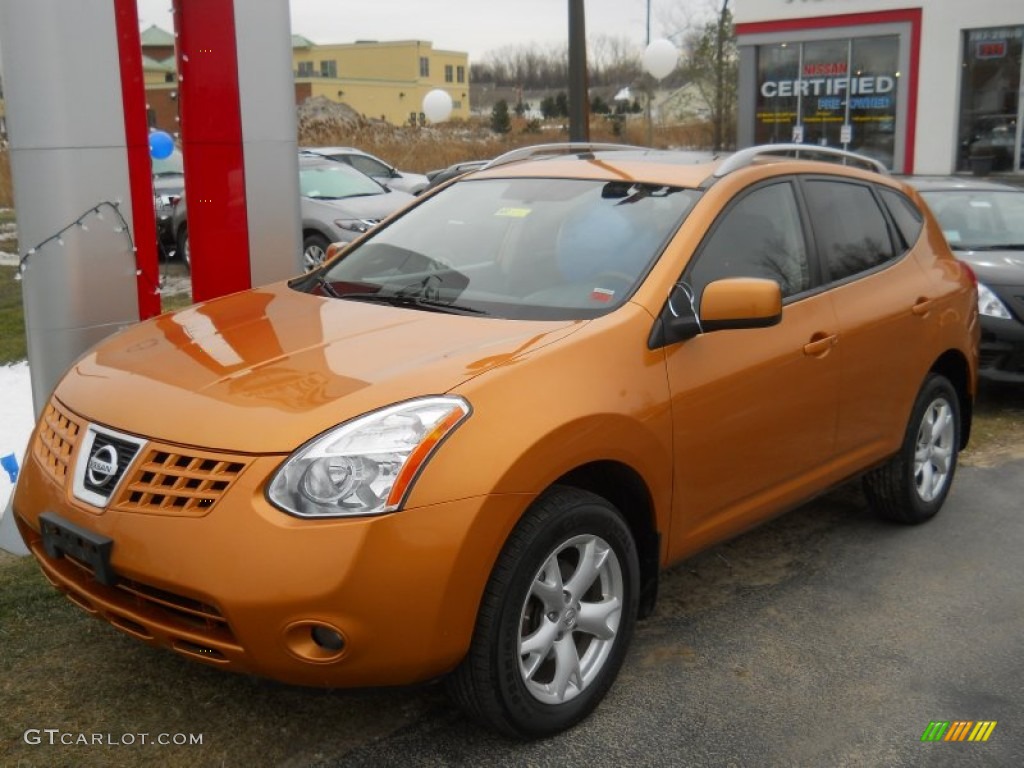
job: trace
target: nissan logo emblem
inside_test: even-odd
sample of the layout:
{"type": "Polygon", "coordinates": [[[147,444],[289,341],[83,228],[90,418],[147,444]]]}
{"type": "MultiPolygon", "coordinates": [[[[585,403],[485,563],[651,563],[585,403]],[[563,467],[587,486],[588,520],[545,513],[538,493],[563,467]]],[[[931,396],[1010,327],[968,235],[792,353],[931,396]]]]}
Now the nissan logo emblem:
{"type": "Polygon", "coordinates": [[[111,480],[118,472],[118,456],[114,447],[108,444],[97,449],[90,455],[87,465],[87,479],[94,486],[101,487],[111,480]]]}

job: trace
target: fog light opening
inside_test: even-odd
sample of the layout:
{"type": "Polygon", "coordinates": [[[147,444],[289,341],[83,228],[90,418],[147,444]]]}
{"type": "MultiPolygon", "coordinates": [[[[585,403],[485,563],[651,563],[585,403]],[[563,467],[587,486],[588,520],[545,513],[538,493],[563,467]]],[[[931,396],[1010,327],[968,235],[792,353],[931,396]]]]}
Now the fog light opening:
{"type": "Polygon", "coordinates": [[[317,646],[333,653],[340,652],[344,647],[344,640],[338,631],[328,626],[322,625],[313,625],[311,628],[311,635],[312,639],[317,646]]]}
{"type": "Polygon", "coordinates": [[[306,663],[321,664],[332,664],[343,658],[348,649],[348,642],[343,632],[331,624],[317,619],[308,619],[295,622],[285,628],[283,640],[288,651],[296,658],[306,663]]]}

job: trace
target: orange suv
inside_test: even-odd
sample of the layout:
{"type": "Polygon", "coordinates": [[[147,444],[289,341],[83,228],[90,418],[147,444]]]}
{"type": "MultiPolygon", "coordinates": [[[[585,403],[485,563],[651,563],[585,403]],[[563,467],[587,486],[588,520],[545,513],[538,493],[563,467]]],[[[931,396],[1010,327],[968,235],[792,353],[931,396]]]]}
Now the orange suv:
{"type": "Polygon", "coordinates": [[[306,276],[197,305],[129,328],[84,354],[58,385],[35,430],[13,505],[19,529],[47,577],[76,604],[132,636],[211,665],[297,684],[340,687],[406,684],[446,676],[453,696],[472,717],[506,734],[527,739],[569,728],[595,708],[616,677],[638,618],[654,607],[659,571],[858,475],[879,514],[904,524],[926,521],[943,505],[970,430],[979,333],[975,279],[955,258],[917,193],[860,156],[806,147],[754,147],[712,164],[692,164],[673,152],[574,143],[516,151],[419,199],[306,276]]]}

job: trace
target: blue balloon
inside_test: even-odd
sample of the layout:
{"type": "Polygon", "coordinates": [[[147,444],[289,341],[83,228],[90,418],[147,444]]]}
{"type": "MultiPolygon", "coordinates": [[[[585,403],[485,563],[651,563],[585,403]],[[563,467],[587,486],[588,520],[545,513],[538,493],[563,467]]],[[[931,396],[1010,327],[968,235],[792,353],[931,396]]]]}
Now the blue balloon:
{"type": "Polygon", "coordinates": [[[168,157],[172,154],[174,147],[174,143],[173,139],[168,133],[161,131],[154,131],[149,134],[148,140],[151,157],[155,159],[164,159],[168,157]]]}

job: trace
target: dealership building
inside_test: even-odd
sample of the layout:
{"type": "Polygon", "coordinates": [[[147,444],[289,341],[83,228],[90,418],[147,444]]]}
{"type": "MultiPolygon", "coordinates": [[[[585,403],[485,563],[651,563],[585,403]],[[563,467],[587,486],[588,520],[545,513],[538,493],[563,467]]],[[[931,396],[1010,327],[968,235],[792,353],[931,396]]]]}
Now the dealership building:
{"type": "Polygon", "coordinates": [[[1022,149],[1024,68],[1024,0],[736,0],[734,16],[740,54],[740,71],[737,119],[739,145],[794,142],[844,148],[876,157],[897,173],[944,174],[956,171],[1024,172],[1022,149]]]}

